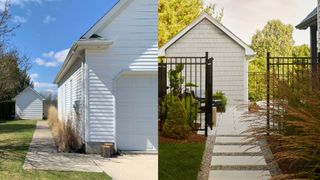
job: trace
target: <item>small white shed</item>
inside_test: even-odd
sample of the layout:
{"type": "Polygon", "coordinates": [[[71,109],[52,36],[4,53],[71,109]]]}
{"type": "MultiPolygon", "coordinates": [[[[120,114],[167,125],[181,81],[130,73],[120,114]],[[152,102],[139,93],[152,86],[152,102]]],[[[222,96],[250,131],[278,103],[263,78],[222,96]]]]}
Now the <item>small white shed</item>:
{"type": "Polygon", "coordinates": [[[97,153],[100,149],[101,143],[114,143],[117,150],[134,151],[156,151],[158,146],[157,125],[157,93],[158,89],[157,84],[158,64],[157,60],[158,54],[158,5],[157,0],[119,0],[116,5],[76,42],[75,42],[54,81],[58,86],[58,112],[60,121],[71,120],[82,141],[86,146],[86,152],[91,153],[97,153]]]}
{"type": "Polygon", "coordinates": [[[13,99],[15,102],[15,115],[17,119],[23,119],[38,120],[42,120],[43,118],[43,102],[45,99],[44,97],[40,95],[37,91],[30,87],[27,87],[13,99]]]}
{"type": "Polygon", "coordinates": [[[213,66],[213,94],[217,91],[221,91],[227,95],[229,105],[240,105],[248,103],[248,64],[247,60],[255,56],[254,51],[245,43],[233,33],[207,13],[204,12],[184,29],[160,48],[159,51],[159,56],[172,57],[205,57],[205,52],[209,52],[209,57],[214,57],[213,66]]]}

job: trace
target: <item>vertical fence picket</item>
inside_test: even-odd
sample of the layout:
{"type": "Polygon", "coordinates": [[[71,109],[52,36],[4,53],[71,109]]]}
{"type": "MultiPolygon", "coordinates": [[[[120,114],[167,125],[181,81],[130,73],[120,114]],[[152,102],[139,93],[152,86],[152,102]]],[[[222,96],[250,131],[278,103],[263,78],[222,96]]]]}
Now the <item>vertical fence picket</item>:
{"type": "MultiPolygon", "coordinates": [[[[170,85],[170,78],[168,73],[176,69],[179,64],[184,66],[184,69],[179,73],[184,77],[183,84],[180,84],[179,91],[181,96],[178,98],[185,98],[184,105],[185,107],[189,107],[189,111],[187,113],[187,117],[193,121],[192,129],[196,131],[200,130],[205,132],[206,136],[208,126],[211,121],[212,117],[212,109],[211,111],[212,103],[212,62],[213,58],[209,58],[208,54],[207,52],[205,57],[163,57],[159,58],[159,88],[158,92],[159,100],[159,117],[160,125],[161,127],[165,121],[168,107],[171,98],[166,98],[166,95],[171,93],[172,89],[168,88],[170,85]],[[195,120],[192,114],[194,112],[200,112],[195,120]],[[192,99],[196,99],[196,104],[192,99]],[[202,89],[205,84],[205,90],[202,89]],[[205,75],[205,78],[201,77],[205,75]],[[205,117],[203,120],[203,114],[205,117]],[[203,68],[205,70],[203,73],[203,68]],[[167,86],[167,81],[169,83],[167,86]],[[166,101],[169,99],[169,102],[166,101]]],[[[163,130],[160,126],[159,130],[163,130]]]]}

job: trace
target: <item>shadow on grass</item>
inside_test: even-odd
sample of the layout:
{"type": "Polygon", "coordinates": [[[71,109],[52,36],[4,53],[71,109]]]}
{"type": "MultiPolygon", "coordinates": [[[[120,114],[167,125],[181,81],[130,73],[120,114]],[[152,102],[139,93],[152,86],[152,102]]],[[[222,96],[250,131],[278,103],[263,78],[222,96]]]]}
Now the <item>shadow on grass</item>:
{"type": "Polygon", "coordinates": [[[17,121],[13,121],[13,122],[8,121],[6,122],[1,122],[0,125],[0,134],[12,133],[23,132],[30,131],[34,129],[35,128],[35,124],[27,124],[17,123],[17,121]],[[13,123],[14,122],[16,123],[13,123]]]}

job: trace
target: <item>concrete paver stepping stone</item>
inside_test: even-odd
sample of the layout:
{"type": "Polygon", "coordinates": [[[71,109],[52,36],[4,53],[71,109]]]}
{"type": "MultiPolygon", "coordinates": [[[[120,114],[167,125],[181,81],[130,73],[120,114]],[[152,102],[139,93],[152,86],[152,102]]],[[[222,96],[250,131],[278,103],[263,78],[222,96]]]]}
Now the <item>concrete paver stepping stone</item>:
{"type": "Polygon", "coordinates": [[[228,143],[232,144],[237,143],[241,143],[245,144],[250,142],[253,139],[249,138],[240,136],[229,137],[225,136],[220,136],[222,137],[216,137],[215,142],[216,143],[223,143],[227,144],[228,143]]]}
{"type": "Polygon", "coordinates": [[[244,131],[246,130],[234,130],[230,129],[232,130],[226,129],[219,129],[216,131],[216,135],[219,136],[247,136],[251,134],[247,132],[244,131]]]}
{"type": "Polygon", "coordinates": [[[261,152],[261,151],[260,147],[252,145],[215,145],[213,148],[213,153],[256,153],[261,152]]]}
{"type": "Polygon", "coordinates": [[[269,171],[251,170],[213,170],[215,171],[210,171],[209,176],[209,180],[250,180],[266,180],[271,179],[271,176],[269,171]]]}
{"type": "Polygon", "coordinates": [[[266,165],[266,162],[263,156],[212,156],[211,165],[214,166],[257,166],[266,165]]]}

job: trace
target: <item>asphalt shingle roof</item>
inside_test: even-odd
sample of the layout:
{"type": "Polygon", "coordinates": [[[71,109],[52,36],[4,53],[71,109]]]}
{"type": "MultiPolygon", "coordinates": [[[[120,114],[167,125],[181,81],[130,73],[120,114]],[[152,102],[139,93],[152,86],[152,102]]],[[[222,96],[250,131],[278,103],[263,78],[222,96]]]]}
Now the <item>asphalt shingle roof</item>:
{"type": "Polygon", "coordinates": [[[315,8],[301,23],[296,26],[297,29],[306,29],[311,26],[316,25],[317,25],[317,8],[315,8]]]}

